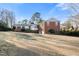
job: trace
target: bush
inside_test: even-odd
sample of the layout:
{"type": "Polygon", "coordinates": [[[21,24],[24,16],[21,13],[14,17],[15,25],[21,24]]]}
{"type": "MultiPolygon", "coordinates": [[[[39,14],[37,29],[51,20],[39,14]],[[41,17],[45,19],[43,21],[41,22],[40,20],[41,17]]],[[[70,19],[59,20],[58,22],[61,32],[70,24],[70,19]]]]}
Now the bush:
{"type": "Polygon", "coordinates": [[[75,36],[79,36],[79,31],[60,31],[60,34],[64,35],[75,36]]]}
{"type": "Polygon", "coordinates": [[[13,26],[12,30],[14,31],[16,28],[16,26],[13,26]]]}
{"type": "Polygon", "coordinates": [[[0,23],[0,31],[11,31],[12,29],[7,27],[5,23],[0,23]]]}
{"type": "Polygon", "coordinates": [[[25,32],[30,33],[39,33],[37,32],[39,31],[35,30],[26,29],[25,32]]]}
{"type": "Polygon", "coordinates": [[[56,32],[52,29],[50,29],[49,28],[48,33],[53,34],[51,33],[55,33],[56,32]]]}
{"type": "Polygon", "coordinates": [[[23,26],[21,30],[23,33],[25,30],[25,28],[23,26]]]}
{"type": "Polygon", "coordinates": [[[13,29],[9,28],[3,27],[5,28],[0,28],[0,31],[11,31],[13,29]]]}

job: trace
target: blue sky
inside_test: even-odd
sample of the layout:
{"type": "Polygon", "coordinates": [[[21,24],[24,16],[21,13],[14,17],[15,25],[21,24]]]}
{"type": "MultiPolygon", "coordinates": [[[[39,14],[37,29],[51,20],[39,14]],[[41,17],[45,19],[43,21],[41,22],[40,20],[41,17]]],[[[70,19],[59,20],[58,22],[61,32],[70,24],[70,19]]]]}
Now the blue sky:
{"type": "Polygon", "coordinates": [[[38,12],[42,13],[41,14],[42,19],[46,20],[53,17],[58,19],[59,21],[63,22],[64,21],[71,15],[68,9],[64,10],[66,8],[62,9],[64,7],[60,8],[62,7],[58,7],[62,4],[54,3],[13,3],[15,4],[11,3],[7,3],[5,4],[0,4],[0,8],[8,9],[14,12],[15,12],[16,20],[17,21],[25,19],[30,19],[33,13],[38,12]]]}

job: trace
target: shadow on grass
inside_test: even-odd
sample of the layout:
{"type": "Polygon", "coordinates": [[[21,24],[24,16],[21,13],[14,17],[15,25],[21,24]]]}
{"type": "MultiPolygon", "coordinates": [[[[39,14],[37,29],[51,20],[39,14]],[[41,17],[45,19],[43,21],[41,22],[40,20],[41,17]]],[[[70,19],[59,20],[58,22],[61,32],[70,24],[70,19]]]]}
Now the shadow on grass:
{"type": "Polygon", "coordinates": [[[0,41],[0,56],[40,56],[40,54],[38,53],[36,53],[30,50],[18,47],[17,46],[4,41],[0,41]],[[2,43],[1,44],[1,42],[2,42],[2,43]]]}
{"type": "Polygon", "coordinates": [[[40,51],[36,52],[32,50],[21,48],[17,46],[4,41],[0,41],[0,56],[45,56],[47,55],[48,56],[63,56],[63,55],[56,52],[52,53],[52,55],[50,53],[46,54],[44,54],[41,52],[40,51]],[[43,54],[42,55],[40,54],[41,53],[42,53],[43,54]],[[2,43],[1,44],[1,42],[2,42],[2,43]]]}
{"type": "MultiPolygon", "coordinates": [[[[33,49],[31,48],[27,49],[21,48],[13,44],[11,44],[7,42],[3,41],[5,40],[0,40],[0,56],[41,56],[42,53],[42,56],[46,56],[44,55],[50,56],[54,56],[52,55],[57,56],[64,56],[62,54],[57,52],[53,52],[51,55],[50,52],[46,54],[43,52],[37,51],[39,52],[35,52],[35,50],[32,50],[33,49]],[[31,49],[30,51],[29,49],[30,49],[31,49]]],[[[35,39],[31,36],[30,35],[17,33],[16,35],[19,35],[19,38],[24,38],[30,40],[27,38],[31,38],[31,40],[35,39]]],[[[36,48],[35,47],[35,49],[36,49],[36,48]]],[[[52,51],[53,51],[53,50],[52,49],[52,51]]]]}
{"type": "Polygon", "coordinates": [[[32,40],[37,40],[35,38],[30,35],[18,33],[16,33],[16,37],[19,39],[23,39],[32,40]]]}

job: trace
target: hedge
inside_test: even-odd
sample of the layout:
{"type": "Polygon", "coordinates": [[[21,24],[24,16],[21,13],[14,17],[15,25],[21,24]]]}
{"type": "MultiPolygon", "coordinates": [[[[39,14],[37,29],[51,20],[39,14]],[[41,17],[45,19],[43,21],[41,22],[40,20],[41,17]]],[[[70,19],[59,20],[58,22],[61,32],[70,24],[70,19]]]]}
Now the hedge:
{"type": "Polygon", "coordinates": [[[79,31],[60,31],[60,34],[64,35],[73,36],[79,36],[79,31]]]}

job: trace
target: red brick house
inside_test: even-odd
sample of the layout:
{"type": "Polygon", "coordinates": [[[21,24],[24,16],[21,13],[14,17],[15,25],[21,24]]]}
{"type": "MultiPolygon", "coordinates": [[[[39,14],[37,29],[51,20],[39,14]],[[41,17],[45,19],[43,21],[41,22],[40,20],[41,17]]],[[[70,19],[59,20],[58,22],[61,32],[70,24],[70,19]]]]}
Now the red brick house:
{"type": "Polygon", "coordinates": [[[56,20],[46,20],[48,21],[44,21],[40,26],[40,28],[39,33],[46,34],[44,33],[49,33],[47,32],[51,29],[55,31],[55,32],[59,32],[60,30],[60,22],[56,20]]]}

